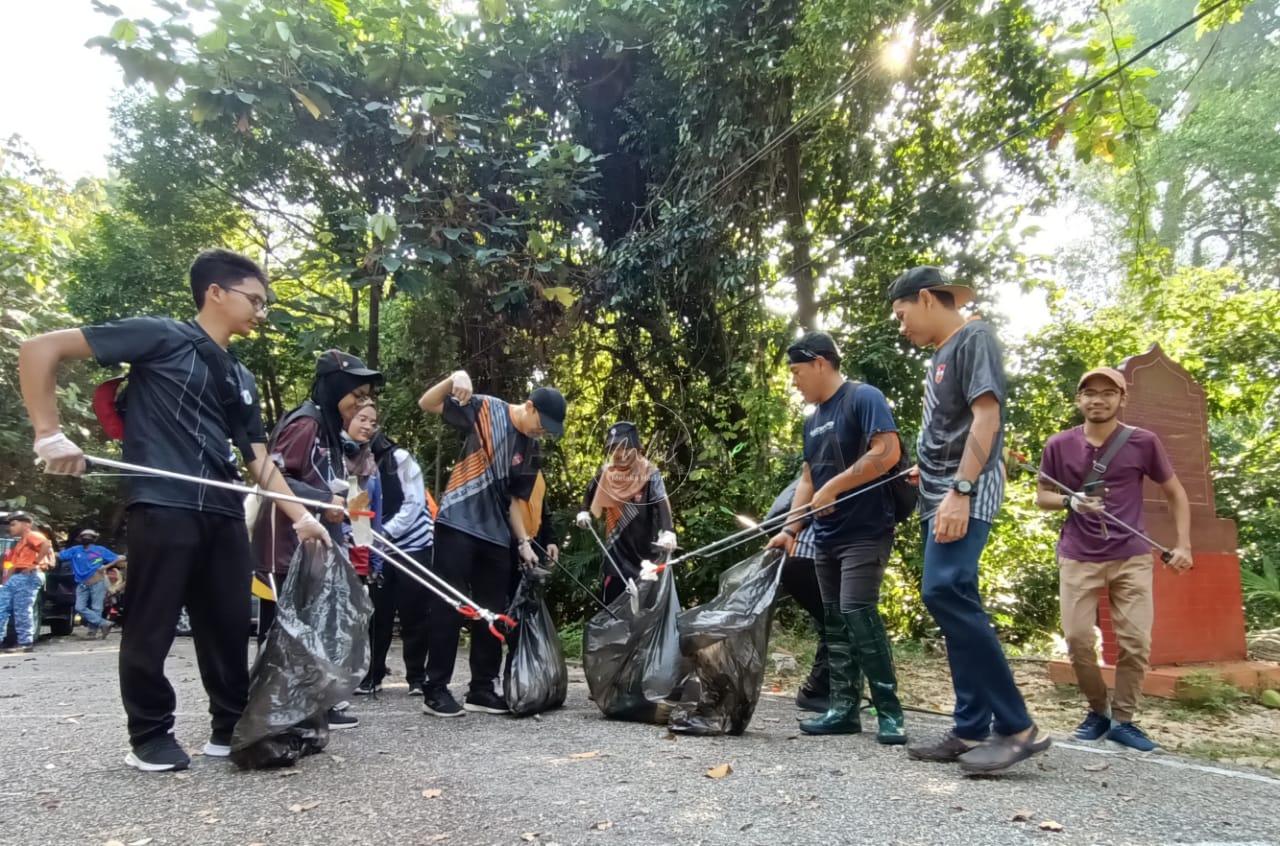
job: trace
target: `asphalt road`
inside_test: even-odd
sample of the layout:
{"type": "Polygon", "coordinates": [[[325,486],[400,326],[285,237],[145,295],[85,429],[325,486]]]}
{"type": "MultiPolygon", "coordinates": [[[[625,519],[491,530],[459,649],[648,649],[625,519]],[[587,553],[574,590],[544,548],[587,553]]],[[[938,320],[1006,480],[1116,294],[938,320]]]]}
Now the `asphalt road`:
{"type": "MultiPolygon", "coordinates": [[[[966,779],[954,767],[910,762],[902,750],[877,747],[872,737],[807,738],[795,731],[796,710],[784,698],[766,696],[746,737],[674,739],[659,727],[604,721],[587,697],[581,674],[575,672],[566,708],[531,719],[474,715],[452,721],[425,716],[397,676],[376,700],[357,699],[352,707],[363,725],[334,736],[327,751],[287,771],[241,772],[227,761],[196,756],[185,774],[141,774],[121,763],[128,747],[115,677],[115,638],[101,644],[66,639],[43,642],[34,655],[0,655],[0,844],[381,844],[764,844],[1026,844],[1280,843],[1280,779],[1166,755],[1144,756],[1066,743],[1000,778],[966,779]],[[727,763],[732,773],[711,779],[707,771],[727,763]]],[[[169,660],[170,677],[179,693],[178,737],[191,752],[207,740],[206,705],[189,639],[181,639],[169,660]]],[[[944,720],[912,714],[908,726],[913,733],[941,731],[944,720]]]]}

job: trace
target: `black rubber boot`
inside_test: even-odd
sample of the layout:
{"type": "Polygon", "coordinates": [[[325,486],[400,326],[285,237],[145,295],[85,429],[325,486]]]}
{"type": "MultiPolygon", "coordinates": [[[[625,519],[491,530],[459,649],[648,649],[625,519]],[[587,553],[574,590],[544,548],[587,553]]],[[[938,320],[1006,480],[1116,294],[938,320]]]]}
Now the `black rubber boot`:
{"type": "Polygon", "coordinates": [[[826,635],[821,621],[813,620],[818,637],[814,661],[808,677],[797,693],[796,706],[801,709],[821,713],[826,712],[830,707],[830,680],[829,653],[826,635]]]}
{"type": "Polygon", "coordinates": [[[830,708],[819,717],[799,722],[799,729],[806,734],[852,734],[861,732],[858,706],[861,698],[861,671],[843,618],[836,604],[824,604],[824,625],[827,644],[830,685],[830,708]]]}
{"type": "Polygon", "coordinates": [[[854,652],[867,678],[872,703],[875,707],[878,723],[877,742],[887,745],[898,745],[907,743],[903,710],[897,695],[897,685],[890,644],[877,608],[873,606],[842,614],[854,648],[854,652]]]}

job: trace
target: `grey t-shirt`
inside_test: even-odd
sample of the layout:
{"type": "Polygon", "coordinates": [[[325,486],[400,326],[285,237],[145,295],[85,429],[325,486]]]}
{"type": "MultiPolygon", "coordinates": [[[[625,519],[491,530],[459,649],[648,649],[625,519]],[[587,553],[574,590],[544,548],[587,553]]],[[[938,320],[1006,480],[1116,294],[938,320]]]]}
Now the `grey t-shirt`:
{"type": "Polygon", "coordinates": [[[970,518],[992,522],[1002,503],[1004,490],[1003,443],[1004,406],[1007,393],[1002,351],[990,327],[984,321],[971,321],[963,326],[933,354],[925,380],[923,424],[918,442],[918,462],[920,471],[919,508],[922,521],[930,519],[951,486],[959,467],[973,419],[971,404],[985,393],[992,393],[1001,404],[1001,423],[992,450],[978,479],[970,510],[970,518]]]}
{"type": "MultiPolygon", "coordinates": [[[[191,339],[190,331],[203,332],[194,321],[184,326],[174,319],[141,316],[83,328],[82,332],[97,361],[104,366],[130,363],[125,399],[123,457],[127,462],[225,482],[239,481],[240,477],[231,444],[232,435],[211,372],[191,339]]],[[[241,495],[189,482],[139,475],[129,480],[127,505],[148,504],[220,514],[243,519],[245,513],[241,495]]],[[[226,358],[224,370],[239,401],[246,433],[252,443],[266,443],[255,379],[230,353],[221,352],[226,358]]]]}

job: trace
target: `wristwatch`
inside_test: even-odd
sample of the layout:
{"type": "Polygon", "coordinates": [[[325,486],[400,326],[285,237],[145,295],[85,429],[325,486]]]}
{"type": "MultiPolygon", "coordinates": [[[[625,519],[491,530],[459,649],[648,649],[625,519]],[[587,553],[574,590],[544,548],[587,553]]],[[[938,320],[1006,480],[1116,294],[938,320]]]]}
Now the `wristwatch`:
{"type": "Polygon", "coordinates": [[[975,493],[976,488],[974,483],[968,480],[954,480],[950,488],[960,495],[972,497],[975,493]]]}

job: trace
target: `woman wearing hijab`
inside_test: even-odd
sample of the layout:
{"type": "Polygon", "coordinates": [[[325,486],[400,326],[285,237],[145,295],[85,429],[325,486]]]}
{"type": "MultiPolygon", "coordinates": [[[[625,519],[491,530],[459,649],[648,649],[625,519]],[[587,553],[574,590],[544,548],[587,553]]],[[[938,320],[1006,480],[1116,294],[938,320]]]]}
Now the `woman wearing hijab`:
{"type": "MultiPolygon", "coordinates": [[[[351,419],[362,401],[371,398],[373,389],[383,383],[382,373],[367,368],[359,358],[337,350],[328,350],[319,357],[309,399],[283,417],[268,442],[268,453],[275,466],[282,472],[291,491],[301,498],[333,502],[336,508],[320,514],[334,541],[342,544],[345,500],[347,490],[344,418],[351,419]]],[[[274,504],[261,508],[252,536],[259,558],[259,576],[275,590],[281,586],[298,543],[290,530],[291,523],[274,504]]],[[[275,602],[261,600],[258,637],[261,644],[275,618],[275,602]]],[[[359,724],[357,719],[332,709],[329,714],[329,729],[351,728],[359,724]]]]}
{"type": "Polygon", "coordinates": [[[608,604],[626,588],[626,582],[639,578],[642,561],[653,558],[653,546],[669,552],[675,549],[677,542],[670,505],[661,473],[641,452],[638,430],[633,423],[621,421],[609,427],[605,442],[606,462],[590,483],[584,498],[584,510],[577,515],[577,525],[588,528],[593,517],[604,521],[606,531],[604,540],[609,560],[603,560],[603,599],[608,604]]]}

